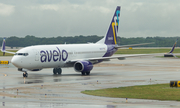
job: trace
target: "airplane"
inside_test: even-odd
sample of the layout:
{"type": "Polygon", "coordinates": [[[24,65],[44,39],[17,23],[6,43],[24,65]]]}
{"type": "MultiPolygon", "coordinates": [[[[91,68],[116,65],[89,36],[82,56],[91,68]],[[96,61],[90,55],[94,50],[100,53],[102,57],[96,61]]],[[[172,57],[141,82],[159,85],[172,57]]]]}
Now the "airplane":
{"type": "Polygon", "coordinates": [[[83,75],[90,75],[90,71],[93,69],[93,65],[98,63],[112,59],[119,59],[127,57],[141,56],[146,54],[138,54],[119,56],[112,56],[118,49],[119,48],[142,45],[153,44],[151,43],[147,43],[137,44],[118,46],[117,43],[117,36],[119,25],[120,10],[121,6],[117,6],[108,30],[107,33],[102,39],[95,43],[79,44],[66,44],[58,45],[60,44],[48,45],[41,45],[29,46],[21,49],[16,52],[10,52],[5,50],[5,38],[2,44],[2,48],[1,51],[4,52],[14,54],[14,55],[11,60],[11,63],[18,68],[18,72],[19,71],[25,72],[23,73],[23,77],[28,77],[28,75],[27,71],[39,71],[45,68],[53,68],[53,72],[56,76],[56,74],[61,74],[62,72],[62,68],[70,67],[74,67],[75,72],[79,72],[83,75]]]}
{"type": "Polygon", "coordinates": [[[169,53],[164,54],[164,57],[173,57],[177,58],[173,53],[174,50],[177,43],[178,39],[177,39],[174,44],[172,48],[169,53]]]}

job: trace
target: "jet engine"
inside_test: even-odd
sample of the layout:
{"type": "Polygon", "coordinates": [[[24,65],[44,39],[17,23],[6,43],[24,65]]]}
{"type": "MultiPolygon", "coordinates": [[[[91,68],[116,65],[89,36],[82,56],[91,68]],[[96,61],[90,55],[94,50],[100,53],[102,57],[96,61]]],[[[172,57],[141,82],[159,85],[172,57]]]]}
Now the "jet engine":
{"type": "Polygon", "coordinates": [[[74,67],[75,71],[80,72],[90,72],[93,68],[93,64],[91,62],[87,61],[77,61],[74,65],[74,67]]]}

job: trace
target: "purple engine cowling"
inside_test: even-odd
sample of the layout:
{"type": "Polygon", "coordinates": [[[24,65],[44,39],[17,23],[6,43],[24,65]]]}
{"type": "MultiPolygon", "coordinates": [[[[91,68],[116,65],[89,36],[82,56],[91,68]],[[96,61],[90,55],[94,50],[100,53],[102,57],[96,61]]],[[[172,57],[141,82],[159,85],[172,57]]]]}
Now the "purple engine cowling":
{"type": "Polygon", "coordinates": [[[74,65],[74,67],[75,71],[80,72],[90,72],[93,68],[93,64],[91,62],[87,61],[77,61],[74,65]]]}

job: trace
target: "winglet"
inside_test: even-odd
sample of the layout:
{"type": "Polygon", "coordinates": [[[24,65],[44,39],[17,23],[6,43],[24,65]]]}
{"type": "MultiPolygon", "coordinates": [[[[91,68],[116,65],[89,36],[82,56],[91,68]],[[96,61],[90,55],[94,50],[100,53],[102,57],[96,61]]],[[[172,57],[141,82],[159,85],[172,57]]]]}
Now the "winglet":
{"type": "Polygon", "coordinates": [[[2,47],[1,51],[4,52],[5,50],[5,38],[4,38],[2,43],[2,47]]]}
{"type": "Polygon", "coordinates": [[[13,52],[6,51],[5,47],[5,39],[4,37],[2,44],[1,52],[2,50],[3,54],[4,57],[5,53],[5,52],[8,53],[12,54],[16,54],[17,53],[13,52]]]}
{"type": "Polygon", "coordinates": [[[170,52],[168,53],[172,53],[174,50],[177,43],[178,39],[177,39],[170,52]]]}
{"type": "Polygon", "coordinates": [[[5,54],[5,39],[4,37],[2,44],[1,52],[2,50],[3,53],[3,57],[5,54]]]}

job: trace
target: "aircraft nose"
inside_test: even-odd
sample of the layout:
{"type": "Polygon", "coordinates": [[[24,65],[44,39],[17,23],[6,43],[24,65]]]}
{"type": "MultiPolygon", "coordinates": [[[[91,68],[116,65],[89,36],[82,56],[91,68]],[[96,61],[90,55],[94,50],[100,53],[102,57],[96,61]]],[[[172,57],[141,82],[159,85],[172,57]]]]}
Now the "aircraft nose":
{"type": "Polygon", "coordinates": [[[20,66],[20,60],[16,57],[14,57],[11,59],[11,63],[15,66],[19,68],[20,66]]]}

